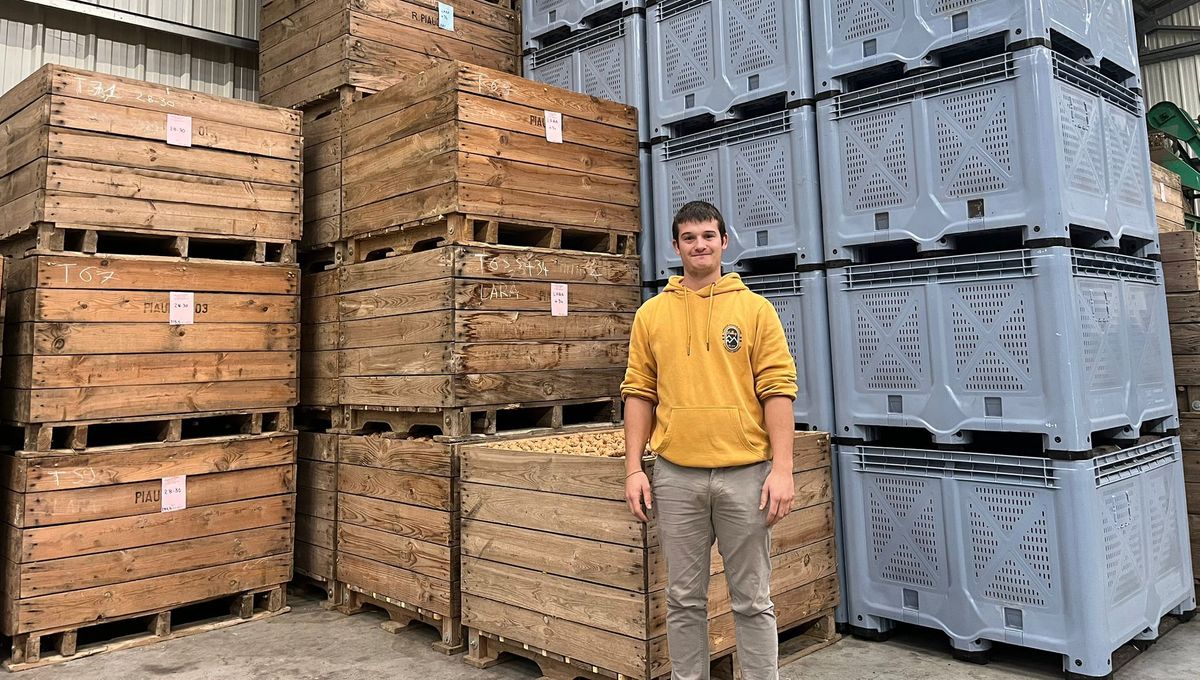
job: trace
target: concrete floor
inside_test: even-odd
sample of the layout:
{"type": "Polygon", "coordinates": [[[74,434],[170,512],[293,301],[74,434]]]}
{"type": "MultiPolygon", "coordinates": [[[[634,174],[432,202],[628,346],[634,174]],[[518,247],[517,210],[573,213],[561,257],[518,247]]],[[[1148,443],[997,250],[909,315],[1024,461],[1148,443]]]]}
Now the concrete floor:
{"type": "MultiPolygon", "coordinates": [[[[419,627],[393,635],[379,628],[384,617],[373,612],[350,617],[321,609],[319,601],[292,594],[292,612],[277,617],[149,646],[81,659],[70,663],[19,673],[18,680],[139,680],[165,676],[182,680],[261,680],[283,678],[305,680],[537,680],[537,667],[523,660],[511,661],[482,672],[462,664],[461,657],[446,657],[433,652],[428,645],[435,640],[434,632],[419,627]]],[[[892,678],[995,680],[1019,678],[1061,678],[1059,657],[1012,648],[998,649],[990,666],[976,666],[952,661],[940,636],[918,631],[906,631],[884,644],[847,639],[781,669],[781,680],[816,678],[835,680],[862,680],[892,678]]],[[[1178,627],[1118,673],[1118,680],[1179,680],[1200,677],[1200,621],[1178,627]]]]}

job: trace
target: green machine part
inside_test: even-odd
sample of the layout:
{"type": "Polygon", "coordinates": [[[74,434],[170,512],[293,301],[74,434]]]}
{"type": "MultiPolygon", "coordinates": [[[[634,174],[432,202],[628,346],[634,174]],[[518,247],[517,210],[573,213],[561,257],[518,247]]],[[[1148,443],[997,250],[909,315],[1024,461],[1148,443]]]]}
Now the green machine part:
{"type": "Polygon", "coordinates": [[[1151,144],[1151,153],[1152,161],[1163,166],[1179,175],[1183,186],[1200,193],[1200,171],[1196,166],[1200,161],[1200,134],[1200,128],[1194,119],[1172,102],[1160,102],[1152,107],[1147,114],[1147,123],[1151,132],[1157,132],[1168,138],[1169,144],[1151,144]]]}

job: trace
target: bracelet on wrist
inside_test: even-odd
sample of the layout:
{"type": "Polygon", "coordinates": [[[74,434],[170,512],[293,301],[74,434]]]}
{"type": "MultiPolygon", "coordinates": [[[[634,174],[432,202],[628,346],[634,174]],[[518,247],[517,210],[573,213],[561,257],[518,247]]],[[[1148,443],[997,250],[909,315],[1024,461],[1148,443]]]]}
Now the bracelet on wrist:
{"type": "Polygon", "coordinates": [[[645,471],[640,469],[633,472],[627,474],[625,478],[626,480],[633,476],[634,475],[640,473],[645,473],[643,472],[645,471]]]}

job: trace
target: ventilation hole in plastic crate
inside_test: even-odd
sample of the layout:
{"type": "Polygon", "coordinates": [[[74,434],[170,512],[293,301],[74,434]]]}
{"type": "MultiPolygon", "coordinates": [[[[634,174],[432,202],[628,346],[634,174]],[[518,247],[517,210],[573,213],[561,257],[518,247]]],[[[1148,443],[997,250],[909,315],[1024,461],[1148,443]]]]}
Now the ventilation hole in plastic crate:
{"type": "Polygon", "coordinates": [[[686,203],[693,200],[716,201],[718,178],[718,168],[716,150],[680,158],[667,162],[667,170],[669,177],[670,212],[673,214],[686,203]]]}
{"type": "Polygon", "coordinates": [[[623,41],[617,40],[588,49],[580,53],[583,93],[609,100],[631,104],[634,103],[626,91],[625,72],[625,50],[623,41]]]}
{"type": "Polygon", "coordinates": [[[975,284],[957,286],[951,305],[956,369],[966,389],[986,391],[1020,391],[1026,389],[1029,378],[1030,364],[1028,333],[1024,301],[1018,297],[1014,284],[975,284]]]}
{"type": "Polygon", "coordinates": [[[725,22],[728,27],[728,39],[729,59],[736,75],[742,76],[769,68],[782,61],[780,40],[781,8],[779,0],[734,0],[726,4],[725,22]]]}
{"type": "Polygon", "coordinates": [[[905,584],[928,587],[936,586],[941,573],[941,548],[935,522],[934,498],[928,496],[927,491],[931,483],[926,480],[875,476],[875,489],[869,493],[872,543],[878,577],[905,584]]]}
{"type": "Polygon", "coordinates": [[[711,69],[709,47],[712,32],[711,18],[706,5],[674,16],[662,22],[660,28],[663,36],[664,64],[671,95],[680,95],[703,86],[710,76],[711,69]]]}
{"type": "Polygon", "coordinates": [[[1131,283],[1126,286],[1126,314],[1129,319],[1131,350],[1138,359],[1140,368],[1138,372],[1138,385],[1153,387],[1165,386],[1169,363],[1164,357],[1163,346],[1167,340],[1163,335],[1167,326],[1159,316],[1162,291],[1161,287],[1131,283]]]}
{"type": "Polygon", "coordinates": [[[845,182],[846,200],[858,210],[874,210],[903,204],[909,191],[912,172],[912,156],[908,153],[910,126],[907,110],[892,109],[865,114],[843,121],[841,128],[846,173],[845,182]]]}
{"type": "Polygon", "coordinates": [[[789,178],[790,154],[784,137],[777,136],[734,146],[731,150],[733,157],[737,222],[744,229],[751,230],[785,226],[794,221],[791,217],[792,211],[791,183],[789,178]]]}
{"type": "Polygon", "coordinates": [[[1121,204],[1137,207],[1147,206],[1145,179],[1145,169],[1147,162],[1147,153],[1144,142],[1145,136],[1142,119],[1113,106],[1106,105],[1104,126],[1109,188],[1121,204]]]}
{"type": "Polygon", "coordinates": [[[1012,167],[1009,151],[1009,123],[1010,110],[1006,93],[994,87],[971,90],[940,99],[940,110],[934,104],[934,113],[941,184],[947,188],[947,195],[953,197],[968,196],[1007,190],[1010,185],[1012,167]]]}
{"type": "Polygon", "coordinates": [[[1149,492],[1149,533],[1151,552],[1151,576],[1156,580],[1179,568],[1182,559],[1178,532],[1176,528],[1178,499],[1174,491],[1175,487],[1173,469],[1169,467],[1147,476],[1145,484],[1149,492]]]}
{"type": "Polygon", "coordinates": [[[1103,176],[1104,161],[1100,134],[1099,106],[1096,97],[1087,96],[1061,83],[1055,82],[1055,88],[1058,92],[1059,127],[1062,140],[1062,169],[1071,188],[1098,196],[1104,196],[1105,192],[1099,181],[1103,176]]]}
{"type": "Polygon", "coordinates": [[[866,291],[860,294],[856,312],[857,349],[860,375],[865,378],[868,389],[898,391],[916,389],[921,385],[924,371],[921,328],[917,308],[912,291],[905,290],[866,291]]]}
{"type": "Polygon", "coordinates": [[[1087,385],[1091,391],[1123,387],[1121,368],[1127,364],[1120,337],[1124,324],[1118,310],[1119,290],[1116,282],[1076,277],[1077,301],[1083,340],[1082,347],[1087,385]]]}
{"type": "Polygon", "coordinates": [[[839,35],[843,41],[854,41],[869,35],[877,34],[894,28],[896,23],[896,0],[838,0],[836,8],[836,17],[839,35]]]}
{"type": "Polygon", "coordinates": [[[1104,496],[1104,512],[1102,523],[1106,560],[1106,572],[1110,605],[1114,605],[1139,592],[1142,588],[1143,556],[1141,546],[1143,526],[1140,507],[1141,499],[1127,483],[1113,486],[1104,496]]]}
{"type": "Polygon", "coordinates": [[[540,82],[565,89],[574,89],[571,63],[571,59],[561,59],[543,65],[539,65],[534,68],[530,77],[540,82]]]}

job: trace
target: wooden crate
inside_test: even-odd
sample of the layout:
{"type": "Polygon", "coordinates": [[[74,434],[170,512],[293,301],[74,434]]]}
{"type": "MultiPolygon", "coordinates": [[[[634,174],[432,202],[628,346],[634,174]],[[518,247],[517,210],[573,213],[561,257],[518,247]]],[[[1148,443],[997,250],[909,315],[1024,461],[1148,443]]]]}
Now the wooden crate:
{"type": "MultiPolygon", "coordinates": [[[[1200,412],[1181,412],[1179,433],[1183,456],[1184,478],[1186,495],[1188,519],[1191,541],[1191,553],[1194,564],[1200,564],[1200,412]]],[[[1200,574],[1196,574],[1196,580],[1200,584],[1200,574]]]]}
{"type": "Polygon", "coordinates": [[[303,193],[303,230],[301,245],[307,249],[328,247],[341,239],[341,202],[342,182],[341,145],[343,117],[341,113],[342,101],[334,100],[304,112],[303,121],[304,140],[303,193]]]}
{"type": "Polygon", "coordinates": [[[301,165],[300,113],[136,80],[47,64],[0,98],[0,140],[7,150],[0,162],[0,207],[5,217],[0,239],[13,239],[44,223],[69,227],[85,227],[103,232],[155,233],[225,240],[247,240],[280,245],[289,244],[300,237],[301,165]],[[182,141],[190,146],[168,143],[168,117],[179,125],[191,125],[182,141]]]}
{"type": "Polygon", "coordinates": [[[294,432],[258,435],[238,435],[169,443],[111,447],[89,451],[18,452],[1,456],[7,522],[4,526],[9,559],[4,575],[3,633],[13,639],[13,652],[6,665],[19,668],[75,657],[78,630],[128,618],[151,617],[161,639],[170,633],[172,610],[219,597],[248,595],[251,609],[257,592],[276,591],[273,612],[283,607],[281,586],[291,578],[296,456],[294,432]],[[165,478],[180,476],[187,508],[163,512],[165,478]],[[52,658],[41,659],[41,640],[53,637],[58,653],[52,658]]]}
{"type": "Polygon", "coordinates": [[[1175,173],[1152,162],[1151,166],[1152,182],[1155,204],[1155,209],[1159,232],[1176,232],[1185,230],[1184,217],[1185,209],[1180,177],[1175,173]]]}
{"type": "Polygon", "coordinates": [[[346,611],[352,614],[368,604],[384,609],[399,626],[421,621],[438,629],[440,639],[433,647],[444,653],[455,653],[464,649],[460,620],[459,573],[458,469],[456,444],[422,438],[344,435],[337,438],[338,486],[336,537],[337,580],[347,599],[346,611]]]}
{"type": "Polygon", "coordinates": [[[6,278],[9,303],[2,382],[4,398],[0,411],[6,421],[30,426],[25,446],[41,450],[50,441],[42,441],[48,425],[126,419],[160,419],[166,415],[261,411],[286,412],[297,400],[298,298],[299,271],[294,265],[189,260],[146,256],[92,256],[59,254],[31,256],[10,261],[6,278]],[[169,324],[171,292],[194,294],[194,324],[169,324]]]}
{"type": "Polygon", "coordinates": [[[408,78],[389,89],[346,106],[342,148],[342,237],[346,239],[458,213],[499,221],[590,228],[635,235],[639,230],[637,115],[633,108],[468,64],[449,62],[408,78]],[[562,113],[562,144],[547,140],[545,111],[562,113]]]}
{"type": "Polygon", "coordinates": [[[450,0],[454,26],[444,28],[439,22],[439,3],[432,0],[317,0],[306,2],[296,0],[265,0],[261,11],[260,50],[260,87],[262,101],[279,106],[306,106],[331,96],[344,86],[368,93],[386,89],[407,75],[424,71],[450,58],[514,73],[519,69],[519,32],[516,8],[512,0],[450,0]]]}
{"type": "Polygon", "coordinates": [[[338,316],[338,293],[340,289],[340,273],[335,270],[318,267],[316,272],[304,274],[301,278],[301,326],[299,375],[300,379],[300,405],[307,406],[334,407],[340,404],[340,394],[338,364],[339,325],[338,316]]]}
{"type": "Polygon", "coordinates": [[[330,601],[336,600],[336,528],[338,449],[339,438],[336,433],[298,432],[297,497],[295,547],[295,572],[324,587],[330,601]]]}
{"type": "MultiPolygon", "coordinates": [[[[619,431],[613,431],[606,444],[608,457],[546,452],[566,450],[565,436],[544,437],[532,444],[525,440],[463,445],[460,451],[461,478],[463,623],[470,631],[469,661],[486,666],[496,661],[480,638],[494,637],[565,658],[600,677],[659,678],[671,672],[666,647],[666,574],[654,524],[644,525],[631,516],[624,501],[623,443],[619,431]]],[[[796,434],[794,459],[796,495],[792,513],[775,527],[772,538],[772,588],[780,629],[812,619],[837,604],[839,598],[833,516],[829,439],[827,433],[796,434]]],[[[709,587],[710,649],[715,656],[734,648],[733,619],[725,579],[716,576],[709,587]]],[[[723,574],[723,567],[714,547],[713,575],[723,574]]]]}
{"type": "Polygon", "coordinates": [[[600,398],[616,395],[624,373],[633,314],[640,302],[638,258],[499,246],[450,246],[338,268],[341,276],[339,366],[342,405],[360,407],[447,408],[600,398]],[[549,296],[555,283],[566,285],[569,314],[553,317],[549,296]]]}
{"type": "Polygon", "coordinates": [[[1200,234],[1188,230],[1160,234],[1160,242],[1164,279],[1164,283],[1167,293],[1200,292],[1200,234]]]}

